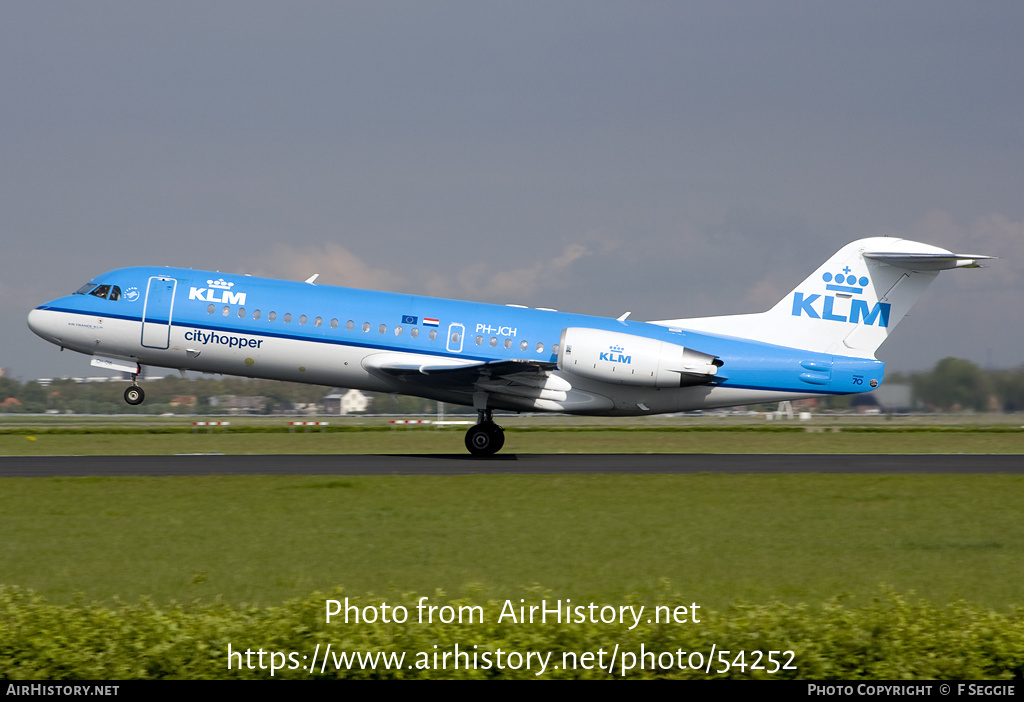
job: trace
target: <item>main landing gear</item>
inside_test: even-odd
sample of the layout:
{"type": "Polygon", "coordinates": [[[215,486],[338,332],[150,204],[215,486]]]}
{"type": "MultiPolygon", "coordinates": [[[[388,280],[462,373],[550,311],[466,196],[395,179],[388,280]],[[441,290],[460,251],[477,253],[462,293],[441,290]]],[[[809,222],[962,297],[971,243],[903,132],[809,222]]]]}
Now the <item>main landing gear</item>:
{"type": "Polygon", "coordinates": [[[492,411],[488,409],[478,410],[478,423],[466,431],[465,444],[470,453],[476,456],[491,456],[498,452],[504,444],[504,433],[502,428],[492,421],[492,411]]]}
{"type": "Polygon", "coordinates": [[[141,387],[137,383],[137,374],[132,374],[132,385],[125,390],[124,397],[126,403],[133,406],[141,404],[145,398],[145,394],[141,387]]]}

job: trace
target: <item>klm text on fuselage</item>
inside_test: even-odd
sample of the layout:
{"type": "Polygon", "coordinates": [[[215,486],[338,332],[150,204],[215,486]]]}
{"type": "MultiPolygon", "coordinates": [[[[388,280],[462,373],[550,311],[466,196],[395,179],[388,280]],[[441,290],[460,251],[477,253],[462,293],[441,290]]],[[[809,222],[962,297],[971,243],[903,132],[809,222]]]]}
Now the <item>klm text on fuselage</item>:
{"type": "Polygon", "coordinates": [[[213,289],[190,287],[189,300],[196,300],[217,303],[244,305],[246,301],[246,292],[236,293],[222,289],[213,289]]]}
{"type": "Polygon", "coordinates": [[[891,304],[879,302],[869,309],[867,301],[854,299],[849,301],[850,306],[846,307],[845,300],[829,295],[812,294],[806,296],[802,293],[796,291],[793,298],[792,316],[799,316],[806,314],[809,318],[820,319],[858,324],[862,322],[867,325],[876,325],[883,328],[888,328],[891,304]]]}

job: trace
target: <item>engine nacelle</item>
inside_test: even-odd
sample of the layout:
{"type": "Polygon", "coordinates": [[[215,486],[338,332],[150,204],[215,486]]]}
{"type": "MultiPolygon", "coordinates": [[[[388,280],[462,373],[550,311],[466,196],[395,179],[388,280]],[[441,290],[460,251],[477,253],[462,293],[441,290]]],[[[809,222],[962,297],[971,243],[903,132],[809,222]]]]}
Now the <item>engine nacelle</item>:
{"type": "Polygon", "coordinates": [[[558,367],[561,371],[589,379],[610,383],[650,387],[669,388],[706,384],[712,381],[723,363],[717,357],[663,341],[634,335],[589,328],[565,328],[561,334],[558,367]]]}

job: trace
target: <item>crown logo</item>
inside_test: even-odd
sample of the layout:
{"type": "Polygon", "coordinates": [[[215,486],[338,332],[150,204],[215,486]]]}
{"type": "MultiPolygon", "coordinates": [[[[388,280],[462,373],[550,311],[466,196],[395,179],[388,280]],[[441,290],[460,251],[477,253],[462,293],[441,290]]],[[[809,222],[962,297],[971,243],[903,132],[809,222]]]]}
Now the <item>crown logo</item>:
{"type": "Polygon", "coordinates": [[[609,351],[612,352],[616,353],[620,353],[624,351],[624,347],[617,345],[612,345],[609,347],[609,351]]]}
{"type": "Polygon", "coordinates": [[[827,272],[822,275],[822,279],[826,282],[826,289],[832,291],[859,294],[863,293],[863,289],[870,283],[869,277],[863,276],[859,277],[851,272],[852,270],[848,265],[840,272],[835,274],[827,272]]]}
{"type": "Polygon", "coordinates": [[[227,282],[221,278],[216,280],[208,280],[207,282],[210,287],[216,289],[229,290],[233,287],[234,283],[232,282],[227,282]]]}

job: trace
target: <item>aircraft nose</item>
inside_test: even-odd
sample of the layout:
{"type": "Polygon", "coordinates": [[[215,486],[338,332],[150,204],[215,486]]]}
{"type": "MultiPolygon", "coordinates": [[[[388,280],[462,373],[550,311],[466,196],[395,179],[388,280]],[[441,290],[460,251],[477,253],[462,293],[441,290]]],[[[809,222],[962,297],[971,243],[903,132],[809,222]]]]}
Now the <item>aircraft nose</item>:
{"type": "Polygon", "coordinates": [[[57,335],[56,322],[56,313],[42,306],[34,309],[28,314],[28,326],[33,332],[42,338],[52,343],[60,344],[62,339],[57,335]]]}

